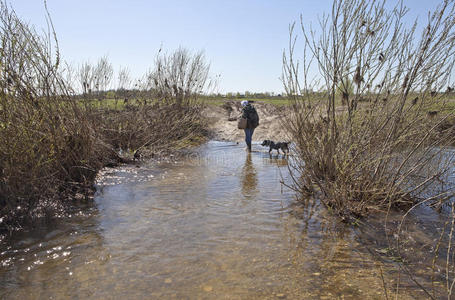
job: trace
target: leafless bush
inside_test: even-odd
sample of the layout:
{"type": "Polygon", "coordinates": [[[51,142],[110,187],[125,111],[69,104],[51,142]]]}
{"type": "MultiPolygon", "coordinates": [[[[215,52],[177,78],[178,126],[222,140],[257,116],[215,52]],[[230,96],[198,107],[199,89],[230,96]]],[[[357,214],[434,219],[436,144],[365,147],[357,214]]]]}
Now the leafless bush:
{"type": "Polygon", "coordinates": [[[127,106],[122,110],[98,110],[94,122],[105,140],[115,149],[120,149],[129,150],[130,153],[138,153],[142,157],[151,157],[158,152],[163,151],[169,152],[175,149],[198,144],[204,139],[206,126],[201,116],[201,112],[204,106],[194,104],[185,106],[169,103],[165,105],[158,103],[154,103],[150,105],[131,105],[127,106]]]}
{"type": "Polygon", "coordinates": [[[199,95],[213,87],[214,83],[209,76],[210,65],[206,61],[204,54],[200,52],[193,54],[185,48],[180,48],[169,55],[160,51],[156,57],[154,69],[147,74],[144,81],[146,88],[153,91],[156,98],[164,100],[171,99],[177,100],[177,103],[193,100],[199,95]]]}
{"type": "Polygon", "coordinates": [[[79,68],[78,72],[78,76],[79,82],[81,86],[82,92],[84,95],[89,94],[92,92],[93,86],[93,79],[94,75],[93,74],[92,65],[88,62],[84,62],[79,68]]]}
{"type": "MultiPolygon", "coordinates": [[[[31,211],[36,211],[35,216],[43,213],[43,202],[56,198],[56,194],[66,189],[71,189],[76,185],[84,185],[92,180],[101,163],[94,153],[102,153],[88,119],[81,106],[70,100],[71,90],[61,76],[60,57],[54,32],[49,18],[50,32],[46,35],[38,35],[33,28],[20,20],[5,2],[0,2],[0,41],[1,45],[0,92],[0,168],[1,179],[0,184],[0,221],[2,229],[11,219],[20,224],[19,217],[27,217],[31,211]]],[[[55,208],[60,202],[56,201],[45,208],[55,208]]]]}
{"type": "Polygon", "coordinates": [[[78,76],[79,82],[81,86],[83,94],[87,94],[105,92],[112,80],[114,72],[112,65],[108,60],[107,55],[99,59],[96,65],[92,65],[89,61],[82,64],[79,68],[78,72],[78,76]]]}
{"type": "Polygon", "coordinates": [[[108,87],[112,80],[114,72],[113,69],[112,65],[108,60],[106,56],[100,58],[95,68],[94,75],[95,73],[95,88],[98,92],[101,91],[106,91],[108,87]]]}
{"type": "MultiPolygon", "coordinates": [[[[405,20],[408,9],[400,3],[391,10],[386,10],[385,1],[335,0],[330,14],[321,17],[318,30],[310,29],[301,18],[301,28],[304,40],[303,60],[297,60],[295,26],[291,25],[289,49],[283,56],[283,82],[287,92],[293,99],[293,114],[286,119],[295,147],[296,156],[290,164],[294,180],[293,187],[307,197],[316,197],[328,208],[345,219],[367,215],[372,212],[384,212],[385,217],[392,208],[411,210],[421,205],[441,205],[453,199],[453,184],[449,175],[453,173],[454,153],[451,148],[454,143],[453,127],[454,113],[447,105],[451,100],[444,95],[453,90],[454,83],[450,81],[453,72],[455,43],[455,1],[443,1],[428,17],[425,25],[415,23],[408,27],[405,20]],[[323,100],[313,99],[311,90],[326,94],[323,100]]],[[[446,250],[447,294],[451,297],[453,286],[453,213],[446,218],[452,218],[449,237],[447,230],[442,241],[449,241],[447,246],[437,245],[446,250]]],[[[390,240],[391,247],[399,252],[403,245],[403,227],[389,229],[397,234],[390,240]]],[[[403,270],[431,297],[438,294],[433,294],[413,277],[412,270],[401,264],[403,270]]]]}
{"type": "MultiPolygon", "coordinates": [[[[137,150],[155,149],[185,144],[201,138],[204,126],[200,106],[186,104],[170,98],[164,103],[156,102],[149,106],[127,106],[122,110],[107,109],[92,104],[90,97],[86,99],[78,98],[69,84],[76,74],[68,64],[62,69],[56,36],[49,17],[49,33],[40,35],[32,27],[20,20],[6,2],[0,2],[0,141],[0,228],[0,233],[16,228],[38,217],[52,214],[63,209],[77,190],[84,192],[91,187],[97,171],[107,163],[128,161],[117,153],[118,148],[137,150]]],[[[106,58],[101,58],[97,65],[84,64],[77,73],[84,94],[103,91],[109,86],[113,75],[113,68],[106,58]]],[[[125,70],[120,81],[126,86],[129,81],[125,70]]]]}
{"type": "Polygon", "coordinates": [[[118,79],[117,90],[119,91],[126,90],[130,88],[131,80],[130,72],[128,68],[126,67],[121,67],[118,73],[118,79]]]}
{"type": "Polygon", "coordinates": [[[295,162],[294,168],[297,172],[296,188],[303,192],[320,192],[322,201],[341,215],[358,214],[362,215],[371,209],[387,208],[391,206],[408,206],[418,200],[432,198],[437,199],[451,197],[451,191],[444,191],[430,196],[426,194],[433,183],[446,172],[453,161],[452,157],[442,160],[437,159],[453,141],[453,135],[448,131],[438,132],[439,125],[453,115],[451,111],[438,114],[432,118],[428,118],[428,111],[432,106],[442,111],[444,104],[440,96],[450,83],[449,78],[453,69],[455,8],[452,1],[445,1],[429,16],[420,38],[416,38],[417,23],[409,29],[405,27],[403,19],[408,10],[400,4],[391,11],[385,10],[385,3],[376,1],[337,0],[333,2],[332,13],[320,20],[321,27],[318,31],[307,28],[302,18],[301,23],[305,46],[302,74],[294,53],[296,42],[293,25],[291,29],[289,52],[284,55],[283,81],[288,94],[294,97],[294,113],[289,122],[291,135],[296,142],[298,158],[295,162]],[[317,89],[324,91],[326,96],[323,101],[313,101],[310,91],[317,89]],[[311,70],[316,66],[320,74],[310,81],[311,70]],[[347,104],[343,107],[338,106],[339,100],[347,104]]]}

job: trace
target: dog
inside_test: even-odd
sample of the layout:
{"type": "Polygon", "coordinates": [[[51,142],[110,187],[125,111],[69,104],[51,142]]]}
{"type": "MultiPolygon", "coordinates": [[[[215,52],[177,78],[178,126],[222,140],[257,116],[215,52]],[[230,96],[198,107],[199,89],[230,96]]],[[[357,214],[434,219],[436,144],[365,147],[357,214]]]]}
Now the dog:
{"type": "Polygon", "coordinates": [[[275,149],[279,152],[277,153],[280,154],[280,148],[283,152],[283,154],[288,154],[289,152],[289,144],[292,142],[281,142],[275,143],[274,141],[268,140],[264,140],[261,145],[262,146],[268,146],[269,148],[269,152],[270,154],[272,150],[275,149]]]}

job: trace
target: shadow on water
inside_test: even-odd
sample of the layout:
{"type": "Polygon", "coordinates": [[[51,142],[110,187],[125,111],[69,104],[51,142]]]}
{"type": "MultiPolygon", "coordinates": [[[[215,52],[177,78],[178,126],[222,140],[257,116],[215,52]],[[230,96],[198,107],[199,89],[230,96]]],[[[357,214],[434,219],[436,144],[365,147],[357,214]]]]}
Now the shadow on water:
{"type": "Polygon", "coordinates": [[[255,152],[247,154],[241,145],[222,142],[209,142],[196,152],[177,158],[145,163],[140,168],[129,166],[103,170],[99,177],[94,207],[78,210],[71,218],[59,220],[55,224],[22,235],[1,245],[0,262],[0,298],[108,298],[114,296],[121,298],[167,298],[190,299],[242,298],[247,299],[276,297],[294,299],[326,297],[367,298],[384,298],[378,260],[363,247],[355,231],[325,214],[318,202],[310,202],[305,206],[296,201],[295,193],[281,185],[280,180],[289,180],[286,156],[259,151],[260,145],[254,145],[255,152]]]}

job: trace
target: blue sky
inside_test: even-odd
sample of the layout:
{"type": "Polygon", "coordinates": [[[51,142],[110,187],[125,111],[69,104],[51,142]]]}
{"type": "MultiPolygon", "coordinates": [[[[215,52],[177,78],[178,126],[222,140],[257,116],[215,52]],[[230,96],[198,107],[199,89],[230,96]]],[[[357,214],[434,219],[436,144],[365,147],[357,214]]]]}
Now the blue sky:
{"type": "MultiPolygon", "coordinates": [[[[88,60],[94,62],[101,56],[106,55],[115,67],[128,66],[133,77],[139,77],[152,66],[155,55],[162,45],[163,49],[171,51],[181,46],[195,51],[204,50],[213,75],[221,75],[218,86],[218,92],[270,91],[280,93],[283,89],[280,81],[282,52],[288,43],[288,28],[290,23],[297,21],[301,13],[305,23],[317,22],[317,17],[330,10],[331,1],[321,0],[185,0],[131,0],[127,1],[107,0],[46,0],[57,32],[61,52],[66,60],[76,65],[88,60]]],[[[21,18],[40,29],[45,27],[45,14],[43,2],[39,0],[13,0],[9,2],[21,18]]],[[[424,19],[427,11],[434,8],[441,1],[433,0],[404,0],[405,4],[410,7],[412,16],[420,15],[424,19]]]]}

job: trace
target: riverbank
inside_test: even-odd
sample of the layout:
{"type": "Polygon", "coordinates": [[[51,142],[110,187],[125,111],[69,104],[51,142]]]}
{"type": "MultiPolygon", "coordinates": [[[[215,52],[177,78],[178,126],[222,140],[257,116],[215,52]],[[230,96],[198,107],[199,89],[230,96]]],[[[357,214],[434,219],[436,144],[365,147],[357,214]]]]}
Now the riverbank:
{"type": "MultiPolygon", "coordinates": [[[[104,167],[134,162],[142,158],[152,157],[157,154],[164,155],[172,153],[172,151],[199,144],[206,140],[207,132],[205,123],[201,116],[202,104],[189,102],[181,104],[171,101],[150,105],[128,106],[121,110],[95,108],[89,105],[81,107],[80,103],[65,102],[59,98],[51,98],[46,100],[55,105],[55,111],[43,113],[48,107],[29,105],[24,102],[16,106],[10,105],[2,116],[6,121],[2,123],[10,125],[0,128],[0,135],[5,142],[0,145],[2,156],[0,163],[1,176],[0,187],[0,236],[5,237],[25,228],[33,227],[35,223],[65,215],[69,207],[82,201],[88,201],[93,198],[93,184],[98,171],[104,167]],[[33,121],[25,122],[18,117],[26,109],[33,111],[33,121]]],[[[3,98],[4,105],[10,103],[13,99],[3,98]]]]}
{"type": "MultiPolygon", "coordinates": [[[[225,141],[243,142],[245,138],[244,131],[237,128],[236,118],[241,114],[240,101],[228,100],[221,105],[207,105],[204,114],[206,116],[211,139],[225,141]]],[[[253,105],[257,110],[260,120],[260,125],[254,130],[253,141],[263,142],[263,140],[284,141],[289,141],[286,123],[282,121],[282,116],[286,116],[286,111],[290,109],[288,106],[279,106],[262,102],[254,102],[253,105]]]]}

